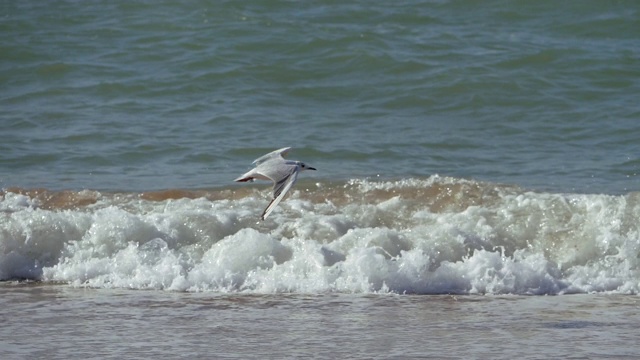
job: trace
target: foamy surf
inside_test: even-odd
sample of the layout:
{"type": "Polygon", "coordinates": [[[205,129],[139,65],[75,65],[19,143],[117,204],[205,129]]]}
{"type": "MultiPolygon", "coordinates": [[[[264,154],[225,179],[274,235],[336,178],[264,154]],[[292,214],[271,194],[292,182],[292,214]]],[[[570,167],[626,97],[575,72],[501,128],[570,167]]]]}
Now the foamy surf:
{"type": "Polygon", "coordinates": [[[262,293],[386,292],[428,294],[556,294],[602,292],[637,294],[640,289],[639,255],[640,247],[640,192],[617,196],[526,192],[516,187],[435,176],[428,178],[391,181],[353,180],[342,184],[302,182],[264,223],[259,220],[260,213],[270,199],[268,187],[203,190],[172,190],[150,193],[105,194],[93,191],[63,192],[10,189],[4,191],[0,203],[0,280],[28,279],[83,287],[262,293]]]}

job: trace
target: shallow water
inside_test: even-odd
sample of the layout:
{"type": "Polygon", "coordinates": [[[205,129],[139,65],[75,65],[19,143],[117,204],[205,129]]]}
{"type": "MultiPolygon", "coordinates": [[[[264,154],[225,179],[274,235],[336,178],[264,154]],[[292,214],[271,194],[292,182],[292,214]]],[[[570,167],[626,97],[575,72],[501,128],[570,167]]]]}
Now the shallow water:
{"type": "Polygon", "coordinates": [[[0,355],[5,359],[44,357],[52,359],[119,358],[146,358],[158,356],[177,358],[211,357],[216,358],[263,358],[300,357],[327,358],[425,358],[442,359],[477,358],[509,358],[518,357],[530,359],[557,358],[634,358],[640,350],[636,328],[640,310],[637,296],[578,295],[542,297],[520,296],[420,296],[332,294],[251,295],[86,289],[75,289],[58,285],[17,285],[1,284],[2,326],[0,330],[0,355]]]}

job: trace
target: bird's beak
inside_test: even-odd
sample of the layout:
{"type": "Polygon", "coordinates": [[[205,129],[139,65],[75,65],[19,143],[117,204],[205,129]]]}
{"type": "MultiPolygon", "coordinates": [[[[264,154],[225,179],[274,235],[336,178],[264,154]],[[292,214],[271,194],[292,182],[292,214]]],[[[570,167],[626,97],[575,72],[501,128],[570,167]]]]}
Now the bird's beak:
{"type": "Polygon", "coordinates": [[[316,168],[310,167],[308,167],[307,170],[316,170],[316,168]]]}

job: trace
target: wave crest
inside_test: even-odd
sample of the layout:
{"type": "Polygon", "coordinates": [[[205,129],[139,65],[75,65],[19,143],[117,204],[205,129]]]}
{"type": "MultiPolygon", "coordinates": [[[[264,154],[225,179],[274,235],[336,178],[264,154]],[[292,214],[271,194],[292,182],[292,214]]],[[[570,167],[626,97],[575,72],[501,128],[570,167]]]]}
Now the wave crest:
{"type": "Polygon", "coordinates": [[[640,193],[635,192],[620,196],[529,192],[513,186],[434,176],[387,181],[356,179],[341,183],[301,182],[266,222],[259,221],[260,213],[269,200],[269,187],[234,187],[206,190],[171,190],[143,193],[112,193],[6,189],[0,202],[0,280],[25,279],[68,283],[76,286],[146,288],[180,291],[305,292],[387,292],[428,294],[457,293],[557,294],[583,292],[637,293],[640,287],[639,259],[640,249],[640,193]]]}

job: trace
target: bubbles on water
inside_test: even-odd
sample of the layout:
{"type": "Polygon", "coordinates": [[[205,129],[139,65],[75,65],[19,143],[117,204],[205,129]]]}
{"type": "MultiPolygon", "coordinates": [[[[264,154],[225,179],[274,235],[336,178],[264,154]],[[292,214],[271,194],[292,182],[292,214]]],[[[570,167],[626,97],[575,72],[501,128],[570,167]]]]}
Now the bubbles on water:
{"type": "Polygon", "coordinates": [[[103,196],[99,203],[76,209],[40,209],[22,195],[6,195],[0,204],[5,211],[0,214],[0,275],[2,279],[26,278],[47,281],[60,281],[79,286],[196,291],[274,293],[281,292],[382,292],[436,294],[450,293],[459,294],[554,294],[592,292],[637,293],[639,289],[640,203],[636,194],[620,196],[558,194],[523,192],[515,188],[455,179],[434,177],[386,182],[352,181],[343,185],[323,184],[322,194],[294,192],[268,222],[256,221],[268,199],[251,192],[236,198],[221,198],[214,194],[195,198],[146,200],[131,196],[127,198],[103,196]]]}

